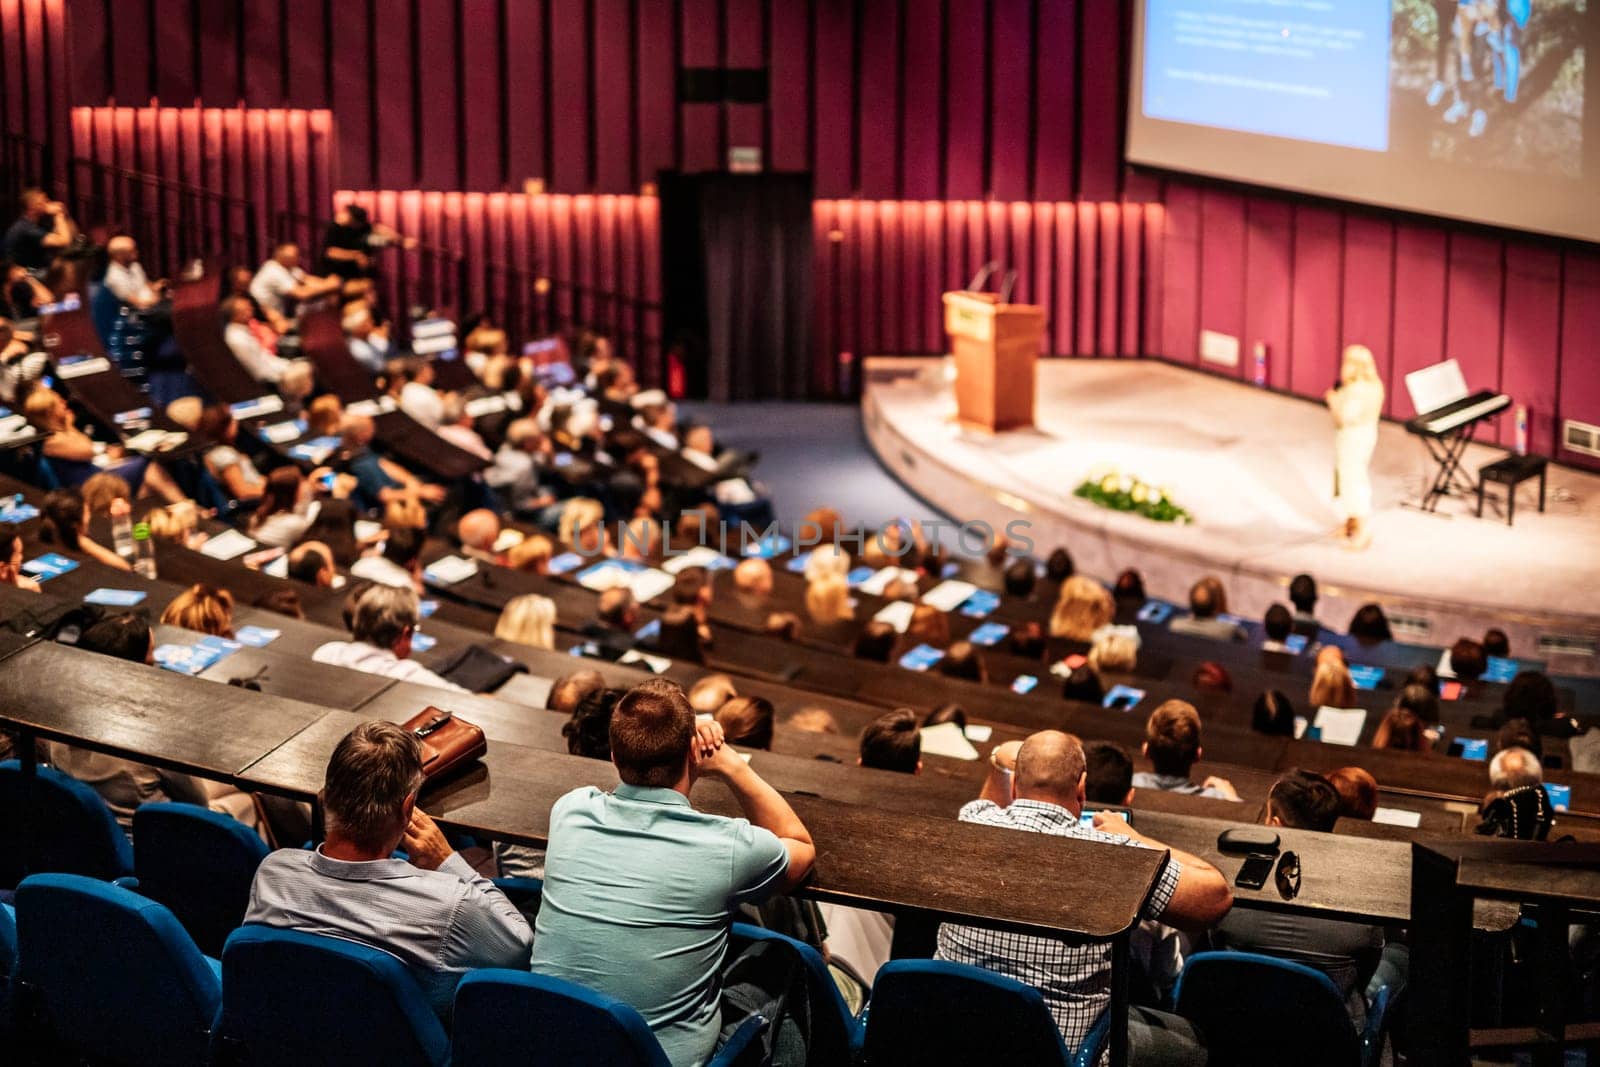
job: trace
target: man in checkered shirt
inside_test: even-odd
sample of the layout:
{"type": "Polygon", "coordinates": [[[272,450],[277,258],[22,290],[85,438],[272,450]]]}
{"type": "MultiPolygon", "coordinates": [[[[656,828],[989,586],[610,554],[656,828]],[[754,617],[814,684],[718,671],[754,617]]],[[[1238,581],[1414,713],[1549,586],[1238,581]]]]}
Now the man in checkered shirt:
{"type": "MultiPolygon", "coordinates": [[[[1059,731],[1043,731],[996,748],[980,799],[963,806],[959,816],[963,821],[1137,847],[1167,848],[1170,854],[1142,917],[1187,930],[1206,929],[1221,919],[1231,908],[1232,894],[1226,880],[1210,863],[1139,834],[1123,819],[1106,811],[1094,814],[1094,829],[1081,828],[1079,821],[1085,797],[1085,757],[1079,738],[1059,731]]],[[[939,930],[937,958],[984,967],[1039,988],[1068,1046],[1076,1050],[1110,1001],[1111,949],[1108,943],[1071,944],[1055,939],[944,923],[939,930]]],[[[1207,1057],[1197,1032],[1184,1019],[1142,1007],[1130,1007],[1128,1021],[1130,1061],[1140,1065],[1204,1065],[1207,1057]]]]}

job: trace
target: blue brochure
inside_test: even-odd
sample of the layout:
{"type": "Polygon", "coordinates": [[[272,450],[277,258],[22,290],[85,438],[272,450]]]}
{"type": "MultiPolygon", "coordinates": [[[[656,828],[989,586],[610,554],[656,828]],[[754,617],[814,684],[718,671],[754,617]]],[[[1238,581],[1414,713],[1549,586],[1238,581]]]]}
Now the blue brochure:
{"type": "Polygon", "coordinates": [[[24,562],[21,569],[26,574],[42,582],[69,572],[77,568],[79,563],[61,554],[52,552],[24,562]]]}
{"type": "Polygon", "coordinates": [[[1147,600],[1145,604],[1140,608],[1136,616],[1139,621],[1155,624],[1161,624],[1167,622],[1173,614],[1173,605],[1167,602],[1159,600],[1147,600]]]}
{"type": "Polygon", "coordinates": [[[84,597],[84,603],[96,605],[116,607],[132,607],[143,601],[147,595],[144,591],[108,588],[98,588],[84,597]]]}
{"type": "Polygon", "coordinates": [[[1557,812],[1565,812],[1569,810],[1571,793],[1570,785],[1551,783],[1542,783],[1552,806],[1557,812]]]}
{"type": "Polygon", "coordinates": [[[974,618],[982,618],[993,612],[1000,605],[1000,599],[998,595],[988,590],[977,590],[961,605],[960,612],[963,616],[974,618]]]}
{"type": "Polygon", "coordinates": [[[412,652],[425,652],[436,646],[438,639],[418,631],[413,631],[411,644],[412,652]]]}
{"type": "Polygon", "coordinates": [[[250,625],[242,627],[236,631],[236,639],[241,643],[250,647],[264,647],[282,635],[281,629],[268,628],[250,625]]]}
{"type": "Polygon", "coordinates": [[[1356,688],[1362,690],[1375,690],[1386,675],[1384,669],[1380,667],[1355,664],[1351,664],[1348,668],[1356,688]]]}
{"type": "Polygon", "coordinates": [[[1521,668],[1517,660],[1491,656],[1487,659],[1486,669],[1481,677],[1483,681],[1496,683],[1507,684],[1513,680],[1521,668]]]}
{"type": "Polygon", "coordinates": [[[940,661],[944,655],[943,651],[927,644],[920,644],[900,657],[899,663],[902,667],[920,672],[925,671],[940,661]]]}
{"type": "Polygon", "coordinates": [[[1119,684],[1106,693],[1102,702],[1105,708],[1124,711],[1133,709],[1145,696],[1146,691],[1125,685],[1119,684]]]}
{"type": "Polygon", "coordinates": [[[582,565],[585,561],[585,557],[575,552],[566,552],[552,558],[548,565],[549,574],[558,575],[564,574],[582,565]]]}
{"type": "Polygon", "coordinates": [[[1030,675],[1020,675],[1013,679],[1011,686],[1012,691],[1019,694],[1025,694],[1030,692],[1038,685],[1038,677],[1030,675]]]}
{"type": "Polygon", "coordinates": [[[986,622],[974,629],[969,635],[968,639],[974,644],[986,647],[992,647],[1008,635],[1010,628],[1005,624],[997,622],[986,622]]]}

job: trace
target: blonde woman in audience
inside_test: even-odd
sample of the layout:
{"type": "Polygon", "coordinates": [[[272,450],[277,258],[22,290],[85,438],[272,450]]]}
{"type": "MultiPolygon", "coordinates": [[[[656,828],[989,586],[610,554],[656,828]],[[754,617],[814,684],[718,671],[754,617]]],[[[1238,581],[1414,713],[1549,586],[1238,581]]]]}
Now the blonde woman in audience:
{"type": "Polygon", "coordinates": [[[920,603],[913,608],[911,617],[904,632],[907,639],[914,642],[929,644],[941,648],[949,644],[951,635],[948,619],[945,613],[930,604],[920,603]]]}
{"type": "Polygon", "coordinates": [[[175,399],[167,405],[165,412],[168,418],[187,431],[193,432],[198,425],[205,404],[199,396],[186,396],[175,399]]]}
{"type": "Polygon", "coordinates": [[[1407,708],[1397,705],[1386,714],[1379,724],[1373,736],[1372,747],[1376,749],[1391,749],[1401,751],[1424,752],[1429,748],[1423,721],[1407,708]]]}
{"type": "Polygon", "coordinates": [[[543,575],[548,574],[550,561],[553,554],[554,546],[550,539],[543,535],[535,534],[526,538],[509,549],[505,557],[505,565],[514,569],[528,573],[543,575]]]}
{"type": "Polygon", "coordinates": [[[1139,643],[1136,638],[1113,630],[1105,630],[1097,634],[1087,654],[1087,664],[1099,674],[1113,673],[1118,674],[1132,673],[1136,668],[1139,643]]]}
{"type": "Polygon", "coordinates": [[[830,543],[818,546],[808,556],[804,570],[804,576],[808,584],[814,582],[823,576],[847,576],[851,568],[851,559],[848,553],[836,545],[830,543]]]}
{"type": "Polygon", "coordinates": [[[107,472],[119,475],[129,484],[156,493],[169,502],[183,501],[186,496],[161,466],[142,456],[128,457],[120,444],[104,444],[95,441],[77,427],[75,415],[65,399],[48,387],[39,385],[30,392],[23,406],[23,413],[29,422],[48,435],[41,446],[44,456],[54,462],[58,478],[64,485],[80,485],[96,473],[107,472]]]}
{"type": "Polygon", "coordinates": [[[161,624],[175,626],[205,634],[228,638],[233,638],[233,617],[234,598],[229,591],[202,584],[195,584],[179,594],[168,604],[161,617],[161,624]]]}
{"type": "Polygon", "coordinates": [[[758,696],[732,698],[724,703],[715,714],[715,721],[723,728],[725,742],[743,748],[770,750],[774,732],[775,709],[769,700],[758,696]]]}
{"type": "Polygon", "coordinates": [[[836,574],[822,576],[808,584],[805,595],[805,605],[807,613],[813,622],[821,626],[854,618],[854,609],[850,602],[850,588],[846,578],[836,574]]]}
{"type": "Polygon", "coordinates": [[[687,694],[690,704],[697,715],[714,715],[725,703],[738,695],[733,679],[729,675],[721,673],[714,673],[703,676],[690,687],[687,694]]]}
{"type": "Polygon", "coordinates": [[[308,437],[337,437],[341,436],[344,410],[339,398],[332,394],[324,394],[313,399],[307,408],[308,437]]]}
{"type": "Polygon", "coordinates": [[[1049,631],[1052,637],[1084,642],[1092,640],[1095,631],[1111,622],[1115,614],[1114,602],[1109,592],[1097,582],[1080,575],[1075,575],[1063,582],[1050,620],[1049,631]]]}
{"type": "Polygon", "coordinates": [[[554,649],[555,604],[551,599],[540,595],[527,594],[514,597],[505,606],[496,624],[495,637],[540,649],[554,649]]]}
{"type": "Polygon", "coordinates": [[[192,502],[185,502],[151,509],[144,517],[152,538],[162,542],[185,545],[190,548],[197,548],[208,540],[208,535],[198,529],[198,512],[192,502]]]}
{"type": "Polygon", "coordinates": [[[577,497],[568,501],[562,510],[558,528],[558,537],[561,542],[591,556],[608,553],[603,506],[593,498],[577,497]]]}
{"type": "Polygon", "coordinates": [[[1342,662],[1335,662],[1330,659],[1319,662],[1315,670],[1309,694],[1311,708],[1326,707],[1349,709],[1357,706],[1356,692],[1350,672],[1342,662]]]}

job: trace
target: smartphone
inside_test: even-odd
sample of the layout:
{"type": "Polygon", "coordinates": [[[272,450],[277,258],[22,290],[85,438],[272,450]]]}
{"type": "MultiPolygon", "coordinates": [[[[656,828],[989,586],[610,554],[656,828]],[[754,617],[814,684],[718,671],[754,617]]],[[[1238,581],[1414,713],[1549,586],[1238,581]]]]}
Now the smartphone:
{"type": "Polygon", "coordinates": [[[1271,874],[1277,858],[1269,854],[1251,853],[1246,858],[1235,879],[1235,885],[1240,888],[1251,889],[1259,889],[1263,887],[1267,879],[1271,874]]]}
{"type": "Polygon", "coordinates": [[[332,471],[322,476],[321,481],[323,488],[330,492],[333,490],[336,476],[332,471]]]}

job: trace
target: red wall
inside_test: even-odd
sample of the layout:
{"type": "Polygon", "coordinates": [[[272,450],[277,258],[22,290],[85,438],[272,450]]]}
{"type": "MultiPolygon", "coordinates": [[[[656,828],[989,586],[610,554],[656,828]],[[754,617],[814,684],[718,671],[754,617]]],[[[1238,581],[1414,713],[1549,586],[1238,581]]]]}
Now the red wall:
{"type": "MultiPolygon", "coordinates": [[[[29,158],[13,157],[8,150],[0,167],[20,171],[20,181],[41,181],[52,167],[59,173],[66,156],[64,139],[59,134],[65,128],[69,97],[68,20],[63,0],[0,0],[0,131],[44,147],[29,158]]],[[[0,194],[8,193],[14,175],[0,175],[0,194]]]]}
{"type": "MultiPolygon", "coordinates": [[[[633,193],[660,170],[718,167],[730,145],[759,145],[769,168],[813,172],[817,197],[819,386],[837,381],[840,354],[937,348],[935,292],[990,254],[1020,267],[1020,293],[1049,294],[1054,347],[1063,352],[1148,352],[1194,363],[1202,327],[1269,344],[1271,384],[1315,396],[1331,381],[1342,344],[1368,343],[1389,378],[1391,414],[1409,415],[1402,375],[1447,355],[1461,360],[1472,386],[1504,389],[1532,408],[1535,447],[1550,449],[1560,415],[1600,423],[1600,257],[1594,247],[1494,235],[1441,223],[1126,172],[1121,160],[1129,5],[1106,0],[394,0],[292,0],[239,4],[157,0],[70,0],[72,101],[331,108],[337,123],[339,182],[349,188],[515,191],[536,176],[554,193],[633,193]],[[678,104],[674,90],[678,67],[717,64],[767,66],[772,87],[768,106],[678,104]]],[[[13,116],[40,64],[17,68],[18,37],[6,34],[5,108],[13,116]]],[[[41,49],[51,0],[0,0],[0,15],[36,10],[41,49]]],[[[35,90],[24,110],[36,120],[49,93],[35,90]]]]}

